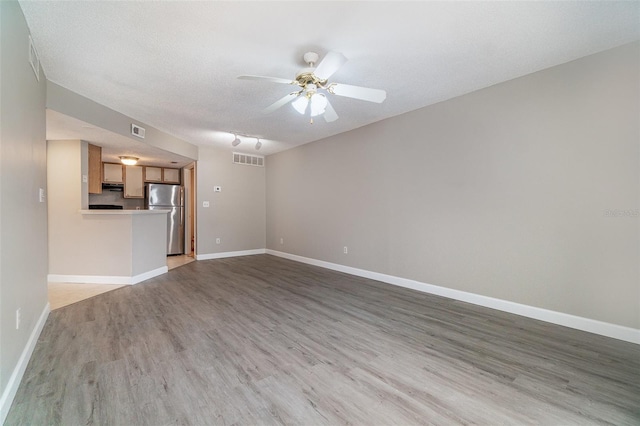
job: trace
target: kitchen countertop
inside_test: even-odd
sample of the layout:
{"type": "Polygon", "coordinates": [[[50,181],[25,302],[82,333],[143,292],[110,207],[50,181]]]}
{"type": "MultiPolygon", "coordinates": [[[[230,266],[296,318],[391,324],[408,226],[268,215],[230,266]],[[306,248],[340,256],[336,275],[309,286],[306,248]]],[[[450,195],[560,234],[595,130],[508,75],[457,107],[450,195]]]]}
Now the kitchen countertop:
{"type": "Polygon", "coordinates": [[[135,215],[158,214],[167,214],[171,210],[119,210],[107,209],[103,210],[93,209],[91,210],[80,210],[79,212],[84,215],[135,215]]]}

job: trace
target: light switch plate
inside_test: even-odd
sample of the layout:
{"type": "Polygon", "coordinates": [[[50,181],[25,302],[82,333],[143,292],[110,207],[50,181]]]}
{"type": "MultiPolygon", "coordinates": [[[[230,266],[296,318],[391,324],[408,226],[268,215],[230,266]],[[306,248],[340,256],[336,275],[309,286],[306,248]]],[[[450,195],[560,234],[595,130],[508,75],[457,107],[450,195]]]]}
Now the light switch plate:
{"type": "Polygon", "coordinates": [[[87,175],[82,175],[82,181],[83,183],[87,183],[88,182],[88,178],[87,175]]]}

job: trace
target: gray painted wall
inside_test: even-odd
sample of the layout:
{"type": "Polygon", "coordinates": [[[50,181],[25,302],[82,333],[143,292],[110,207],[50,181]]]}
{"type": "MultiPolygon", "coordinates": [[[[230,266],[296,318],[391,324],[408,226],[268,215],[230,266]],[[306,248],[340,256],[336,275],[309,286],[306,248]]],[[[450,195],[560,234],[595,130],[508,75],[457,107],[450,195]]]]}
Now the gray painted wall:
{"type": "Polygon", "coordinates": [[[88,184],[82,182],[82,176],[87,174],[88,167],[87,142],[76,140],[47,141],[47,169],[49,194],[48,205],[48,216],[49,274],[65,275],[131,276],[132,267],[131,250],[131,218],[122,216],[109,217],[80,215],[80,210],[88,207],[88,184]]]}
{"type": "Polygon", "coordinates": [[[131,216],[131,242],[132,246],[130,255],[132,262],[132,275],[134,276],[156,270],[167,265],[166,253],[167,239],[167,232],[158,232],[158,230],[166,230],[167,226],[168,215],[153,214],[153,215],[142,214],[131,216]],[[159,249],[153,250],[149,248],[157,248],[159,249]]]}
{"type": "Polygon", "coordinates": [[[280,251],[635,328],[640,328],[640,219],[637,214],[640,207],[639,44],[635,43],[597,54],[291,150],[267,157],[267,248],[280,251]],[[609,217],[607,210],[629,211],[632,216],[609,217]],[[343,254],[343,246],[348,246],[349,254],[343,254]]]}
{"type": "Polygon", "coordinates": [[[46,81],[44,73],[40,70],[40,82],[37,81],[28,61],[28,28],[18,3],[13,1],[0,1],[0,273],[0,394],[6,391],[8,382],[28,339],[47,303],[47,204],[38,202],[38,188],[46,189],[45,98],[46,94],[46,81]],[[21,308],[22,324],[18,331],[15,327],[15,317],[17,308],[21,308]]]}
{"type": "Polygon", "coordinates": [[[239,251],[265,248],[265,168],[260,167],[232,164],[232,152],[217,149],[200,147],[197,169],[197,245],[196,254],[203,255],[224,252],[239,251]],[[214,186],[222,186],[222,192],[214,192],[214,186]],[[210,208],[203,208],[203,201],[209,201],[210,208]],[[221,244],[216,244],[216,238],[221,238],[221,244]]]}

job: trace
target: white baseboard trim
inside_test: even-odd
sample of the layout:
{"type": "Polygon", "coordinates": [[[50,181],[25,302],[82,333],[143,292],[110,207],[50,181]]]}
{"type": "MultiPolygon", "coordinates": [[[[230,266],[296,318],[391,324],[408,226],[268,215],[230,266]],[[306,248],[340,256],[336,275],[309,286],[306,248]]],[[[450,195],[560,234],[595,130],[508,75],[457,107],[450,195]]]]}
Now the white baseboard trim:
{"type": "Polygon", "coordinates": [[[196,260],[207,260],[224,258],[242,256],[262,254],[265,254],[266,250],[264,249],[252,249],[254,250],[249,250],[229,252],[225,252],[204,254],[196,254],[196,260]]]}
{"type": "Polygon", "coordinates": [[[21,381],[34,350],[40,334],[45,324],[50,312],[50,305],[47,303],[33,329],[18,361],[0,398],[0,424],[4,424],[12,403],[14,399],[21,381]]]}
{"type": "Polygon", "coordinates": [[[457,300],[506,312],[551,323],[601,335],[633,343],[640,344],[640,330],[632,328],[559,312],[467,292],[434,285],[403,278],[337,264],[273,250],[265,249],[266,254],[272,255],[345,273],[391,284],[457,300]]]}
{"type": "Polygon", "coordinates": [[[168,266],[165,266],[149,271],[131,277],[131,284],[136,284],[160,275],[164,274],[168,272],[168,266]]]}
{"type": "Polygon", "coordinates": [[[124,285],[131,285],[139,283],[146,280],[168,272],[168,266],[164,266],[159,268],[133,276],[108,276],[86,275],[69,275],[49,274],[47,277],[48,282],[72,283],[89,284],[101,284],[124,285]]]}

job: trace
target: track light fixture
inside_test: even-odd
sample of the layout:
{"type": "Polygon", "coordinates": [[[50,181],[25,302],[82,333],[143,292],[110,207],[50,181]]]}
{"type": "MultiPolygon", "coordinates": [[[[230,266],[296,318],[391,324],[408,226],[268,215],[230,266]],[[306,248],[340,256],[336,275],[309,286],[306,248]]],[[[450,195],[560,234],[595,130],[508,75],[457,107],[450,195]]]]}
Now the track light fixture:
{"type": "Polygon", "coordinates": [[[244,134],[240,134],[235,132],[231,133],[234,135],[234,139],[231,144],[233,147],[237,147],[243,141],[238,136],[242,136],[246,138],[255,138],[256,140],[255,148],[256,150],[260,150],[263,144],[259,137],[252,136],[244,134]]]}

